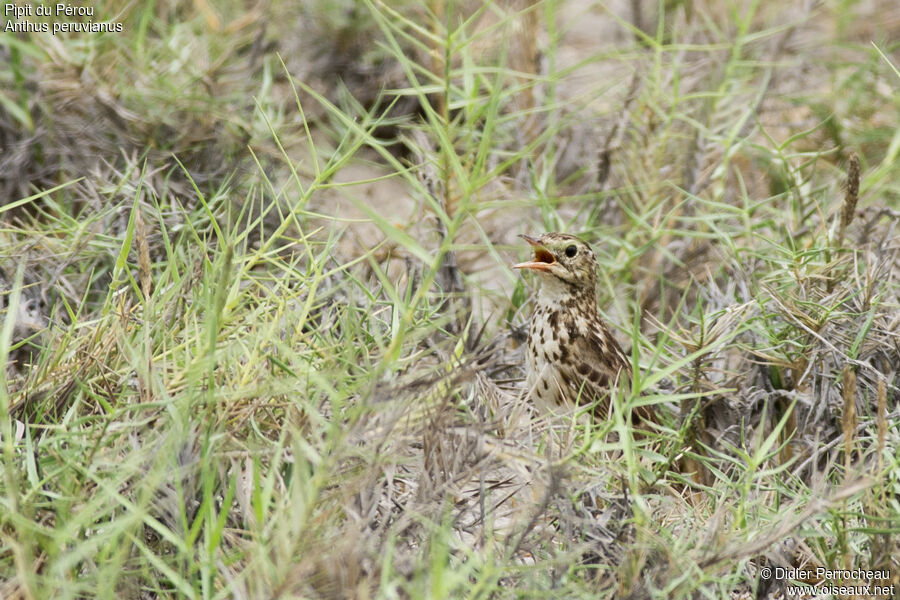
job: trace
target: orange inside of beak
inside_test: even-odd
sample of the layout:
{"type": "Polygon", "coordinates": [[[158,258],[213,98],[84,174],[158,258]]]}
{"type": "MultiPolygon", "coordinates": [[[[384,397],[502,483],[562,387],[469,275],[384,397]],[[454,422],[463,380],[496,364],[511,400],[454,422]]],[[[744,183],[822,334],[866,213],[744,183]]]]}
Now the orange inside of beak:
{"type": "Polygon", "coordinates": [[[532,261],[520,263],[512,266],[515,269],[531,269],[537,271],[548,271],[550,266],[554,264],[556,261],[552,253],[532,239],[525,236],[521,236],[534,247],[534,258],[532,261]]]}
{"type": "Polygon", "coordinates": [[[544,263],[549,264],[556,262],[552,254],[543,247],[536,247],[535,249],[534,262],[544,263]]]}

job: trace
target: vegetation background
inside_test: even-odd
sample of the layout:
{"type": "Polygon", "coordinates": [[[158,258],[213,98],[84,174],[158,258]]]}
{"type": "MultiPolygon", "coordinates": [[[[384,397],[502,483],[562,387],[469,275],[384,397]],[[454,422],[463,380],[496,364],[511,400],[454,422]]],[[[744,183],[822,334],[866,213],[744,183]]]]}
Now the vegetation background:
{"type": "Polygon", "coordinates": [[[765,574],[770,567],[882,569],[882,574],[805,579],[810,585],[900,584],[900,433],[897,428],[900,352],[900,93],[900,6],[891,0],[754,2],[731,0],[450,0],[243,2],[97,2],[92,20],[122,22],[122,34],[0,34],[0,360],[0,598],[775,598],[797,590],[765,574]],[[508,269],[528,252],[515,236],[552,230],[576,233],[592,243],[601,263],[599,303],[636,366],[631,394],[616,399],[613,420],[554,419],[534,411],[522,393],[522,353],[533,283],[508,269]],[[635,438],[627,416],[637,403],[658,405],[660,430],[635,438]]]}

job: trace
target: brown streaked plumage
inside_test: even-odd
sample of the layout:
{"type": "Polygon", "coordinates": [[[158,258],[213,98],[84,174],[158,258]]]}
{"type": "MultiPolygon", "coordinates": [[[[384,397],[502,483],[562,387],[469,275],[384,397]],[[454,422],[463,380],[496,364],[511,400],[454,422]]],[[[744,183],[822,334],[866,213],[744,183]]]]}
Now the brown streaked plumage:
{"type": "Polygon", "coordinates": [[[517,264],[513,268],[531,270],[539,276],[540,285],[530,326],[527,350],[527,382],[532,398],[544,408],[598,402],[593,414],[606,419],[608,412],[610,387],[627,385],[630,381],[631,369],[629,361],[597,311],[595,293],[597,262],[588,244],[573,236],[556,232],[544,234],[537,238],[521,235],[533,248],[534,260],[517,264]]]}

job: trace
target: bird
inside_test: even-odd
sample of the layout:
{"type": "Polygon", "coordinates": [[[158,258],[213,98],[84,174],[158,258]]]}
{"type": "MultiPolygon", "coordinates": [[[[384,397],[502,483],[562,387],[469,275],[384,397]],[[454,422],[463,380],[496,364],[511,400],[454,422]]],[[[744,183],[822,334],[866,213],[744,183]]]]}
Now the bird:
{"type": "MultiPolygon", "coordinates": [[[[596,418],[608,418],[610,391],[630,384],[632,369],[627,357],[597,310],[595,291],[598,264],[590,246],[579,238],[565,233],[549,232],[535,238],[524,234],[520,236],[533,248],[533,260],[516,264],[511,268],[531,271],[537,274],[540,284],[529,328],[526,356],[527,388],[533,401],[541,408],[555,412],[562,408],[595,403],[592,412],[596,418]]],[[[652,416],[646,411],[639,411],[638,420],[652,416]]]]}

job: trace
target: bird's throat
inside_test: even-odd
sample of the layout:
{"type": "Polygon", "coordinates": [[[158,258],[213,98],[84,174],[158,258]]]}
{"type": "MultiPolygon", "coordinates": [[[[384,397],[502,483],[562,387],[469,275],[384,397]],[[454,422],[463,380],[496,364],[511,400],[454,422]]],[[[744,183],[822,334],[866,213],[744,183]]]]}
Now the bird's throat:
{"type": "Polygon", "coordinates": [[[557,277],[551,275],[542,277],[537,299],[537,305],[552,309],[583,307],[591,311],[596,311],[595,296],[593,287],[581,286],[567,282],[557,277]]]}

